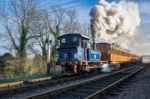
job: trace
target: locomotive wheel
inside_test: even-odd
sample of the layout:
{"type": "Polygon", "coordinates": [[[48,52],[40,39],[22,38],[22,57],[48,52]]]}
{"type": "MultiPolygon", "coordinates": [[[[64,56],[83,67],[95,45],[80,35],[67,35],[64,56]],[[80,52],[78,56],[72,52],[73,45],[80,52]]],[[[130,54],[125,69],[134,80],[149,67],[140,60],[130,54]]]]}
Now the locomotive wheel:
{"type": "Polygon", "coordinates": [[[66,73],[67,71],[67,67],[64,65],[60,66],[62,67],[62,73],[66,73]]]}
{"type": "Polygon", "coordinates": [[[77,65],[75,65],[73,69],[74,69],[74,73],[77,73],[77,65]]]}

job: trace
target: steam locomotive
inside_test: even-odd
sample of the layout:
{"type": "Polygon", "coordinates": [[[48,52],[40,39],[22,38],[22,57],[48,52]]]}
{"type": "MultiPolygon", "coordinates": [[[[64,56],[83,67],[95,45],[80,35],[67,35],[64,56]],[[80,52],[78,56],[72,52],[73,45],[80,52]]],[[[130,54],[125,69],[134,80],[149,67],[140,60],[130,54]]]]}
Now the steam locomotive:
{"type": "Polygon", "coordinates": [[[65,73],[74,73],[89,72],[96,69],[99,70],[101,70],[104,64],[109,64],[109,66],[111,66],[115,69],[119,69],[119,65],[113,65],[125,62],[136,61],[140,61],[141,59],[141,57],[130,52],[117,47],[114,45],[106,43],[97,43],[96,45],[97,49],[91,49],[89,41],[90,39],[86,36],[80,34],[74,33],[72,34],[66,34],[59,37],[58,38],[59,42],[60,40],[60,45],[58,49],[57,50],[58,59],[57,61],[57,65],[59,65],[62,67],[62,71],[65,73]]]}

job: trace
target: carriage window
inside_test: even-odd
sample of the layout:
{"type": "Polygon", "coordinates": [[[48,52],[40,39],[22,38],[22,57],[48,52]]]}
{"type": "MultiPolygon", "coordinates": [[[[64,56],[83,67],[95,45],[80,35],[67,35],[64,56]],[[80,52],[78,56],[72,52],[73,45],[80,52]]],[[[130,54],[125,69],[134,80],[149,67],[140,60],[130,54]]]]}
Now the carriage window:
{"type": "Polygon", "coordinates": [[[81,47],[83,48],[87,48],[87,40],[81,40],[81,47]]]}

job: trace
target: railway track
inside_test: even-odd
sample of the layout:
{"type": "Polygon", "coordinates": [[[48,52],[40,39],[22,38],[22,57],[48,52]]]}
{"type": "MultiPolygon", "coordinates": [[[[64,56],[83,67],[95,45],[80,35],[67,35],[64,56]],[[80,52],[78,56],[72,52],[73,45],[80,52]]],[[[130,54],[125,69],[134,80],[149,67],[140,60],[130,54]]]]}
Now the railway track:
{"type": "Polygon", "coordinates": [[[150,84],[149,86],[150,78],[149,80],[150,74],[150,64],[146,64],[148,65],[149,65],[149,66],[145,68],[141,71],[133,78],[132,79],[127,81],[120,86],[116,88],[109,93],[105,95],[105,99],[150,99],[150,93],[149,95],[150,89],[150,84]]]}
{"type": "MultiPolygon", "coordinates": [[[[88,77],[97,76],[95,75],[100,75],[99,73],[89,73],[91,74],[77,75],[73,75],[59,76],[51,79],[39,80],[24,81],[23,83],[23,81],[12,84],[12,86],[8,84],[8,86],[6,85],[3,86],[5,87],[1,87],[0,90],[0,99],[4,96],[4,97],[8,95],[8,96],[12,96],[18,93],[27,91],[31,89],[44,87],[49,86],[54,86],[58,84],[60,84],[66,82],[70,82],[75,80],[84,78],[88,77]]],[[[104,74],[100,74],[102,75],[104,74]]]]}
{"type": "Polygon", "coordinates": [[[126,80],[127,81],[132,78],[138,74],[144,72],[147,68],[148,70],[149,66],[144,66],[146,67],[140,68],[136,70],[131,73],[128,74],[122,78],[116,81],[102,89],[86,97],[85,99],[95,99],[104,98],[110,95],[116,95],[115,90],[121,86],[123,83],[124,85],[126,80]]]}
{"type": "Polygon", "coordinates": [[[134,77],[137,73],[144,69],[146,66],[142,67],[138,67],[130,68],[119,71],[112,73],[101,76],[96,76],[98,77],[91,78],[75,83],[69,84],[65,86],[61,86],[57,88],[50,90],[45,91],[38,93],[33,94],[29,96],[23,97],[26,99],[84,99],[82,98],[89,99],[99,99],[100,97],[104,97],[105,95],[106,94],[122,83],[130,78],[134,77]]]}

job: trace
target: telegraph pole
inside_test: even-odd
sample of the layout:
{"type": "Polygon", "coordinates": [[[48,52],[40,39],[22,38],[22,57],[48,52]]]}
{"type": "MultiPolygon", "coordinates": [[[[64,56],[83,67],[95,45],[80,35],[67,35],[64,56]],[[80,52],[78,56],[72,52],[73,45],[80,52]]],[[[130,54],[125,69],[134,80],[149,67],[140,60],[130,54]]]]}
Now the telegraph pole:
{"type": "Polygon", "coordinates": [[[51,52],[51,46],[52,40],[50,40],[48,39],[50,38],[46,39],[47,47],[47,67],[46,74],[49,75],[50,73],[51,61],[50,60],[51,56],[50,58],[51,52]]]}

